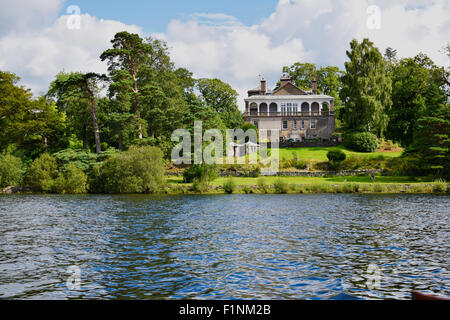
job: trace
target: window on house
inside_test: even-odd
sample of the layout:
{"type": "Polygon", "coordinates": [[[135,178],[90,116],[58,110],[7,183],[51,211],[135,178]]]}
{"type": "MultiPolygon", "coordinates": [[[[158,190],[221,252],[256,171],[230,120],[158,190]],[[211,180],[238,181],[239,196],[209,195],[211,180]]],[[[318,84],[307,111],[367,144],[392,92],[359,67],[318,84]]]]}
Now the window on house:
{"type": "Polygon", "coordinates": [[[305,122],[303,119],[301,122],[301,129],[304,130],[305,128],[305,122]]]}
{"type": "Polygon", "coordinates": [[[294,120],[294,129],[297,129],[297,120],[294,120]]]}
{"type": "Polygon", "coordinates": [[[311,120],[311,129],[316,129],[316,120],[311,120]]]}
{"type": "Polygon", "coordinates": [[[283,129],[287,130],[288,128],[288,121],[287,120],[283,120],[283,129]]]}
{"type": "Polygon", "coordinates": [[[258,121],[254,121],[254,124],[258,130],[258,121]]]}

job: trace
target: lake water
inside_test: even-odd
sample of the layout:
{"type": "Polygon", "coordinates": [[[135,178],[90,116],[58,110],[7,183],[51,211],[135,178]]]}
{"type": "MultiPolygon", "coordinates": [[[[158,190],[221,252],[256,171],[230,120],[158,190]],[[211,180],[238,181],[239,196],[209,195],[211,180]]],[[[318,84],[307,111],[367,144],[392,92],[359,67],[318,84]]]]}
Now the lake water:
{"type": "Polygon", "coordinates": [[[408,299],[412,289],[450,296],[450,225],[450,196],[429,195],[342,195],[229,195],[207,196],[82,196],[34,195],[0,196],[0,298],[17,299],[281,299],[329,299],[343,293],[368,299],[408,299]],[[76,271],[80,271],[80,282],[76,281],[76,271]]]}

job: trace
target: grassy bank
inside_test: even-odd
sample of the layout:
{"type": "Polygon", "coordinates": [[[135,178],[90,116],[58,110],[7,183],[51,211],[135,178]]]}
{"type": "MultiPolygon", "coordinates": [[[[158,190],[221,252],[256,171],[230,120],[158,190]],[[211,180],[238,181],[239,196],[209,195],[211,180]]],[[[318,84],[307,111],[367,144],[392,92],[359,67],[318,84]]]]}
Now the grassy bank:
{"type": "Polygon", "coordinates": [[[396,193],[416,193],[420,194],[435,193],[446,193],[450,192],[449,184],[443,181],[432,181],[425,178],[418,178],[413,181],[407,177],[377,177],[376,181],[372,182],[369,177],[350,177],[332,177],[328,178],[312,177],[271,177],[249,178],[245,177],[229,178],[219,178],[208,185],[196,186],[189,184],[183,184],[181,177],[167,177],[168,187],[167,192],[184,194],[189,193],[201,193],[212,194],[229,193],[252,194],[294,194],[317,193],[379,193],[383,194],[396,193]]]}
{"type": "Polygon", "coordinates": [[[380,152],[366,153],[356,152],[348,149],[341,145],[334,147],[313,147],[291,148],[283,148],[279,149],[279,153],[280,159],[288,159],[292,158],[292,154],[295,152],[301,159],[309,161],[327,161],[327,153],[332,150],[340,150],[344,152],[347,156],[361,156],[376,157],[382,155],[387,158],[393,158],[401,156],[401,151],[393,152],[380,152]]]}

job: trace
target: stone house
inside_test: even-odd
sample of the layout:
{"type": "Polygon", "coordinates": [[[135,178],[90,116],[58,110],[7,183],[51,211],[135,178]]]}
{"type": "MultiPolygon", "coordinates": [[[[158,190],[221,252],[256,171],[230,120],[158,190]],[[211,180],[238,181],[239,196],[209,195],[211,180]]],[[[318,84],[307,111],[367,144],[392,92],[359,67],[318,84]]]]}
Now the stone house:
{"type": "Polygon", "coordinates": [[[283,76],[280,80],[280,86],[272,90],[267,90],[266,85],[266,80],[262,79],[259,87],[248,91],[248,98],[245,99],[245,111],[244,118],[246,123],[252,123],[260,130],[279,130],[281,141],[303,141],[307,139],[319,138],[327,140],[330,139],[335,130],[334,98],[330,96],[318,94],[317,87],[317,81],[313,79],[313,87],[311,91],[303,91],[291,82],[290,76],[283,76]]]}

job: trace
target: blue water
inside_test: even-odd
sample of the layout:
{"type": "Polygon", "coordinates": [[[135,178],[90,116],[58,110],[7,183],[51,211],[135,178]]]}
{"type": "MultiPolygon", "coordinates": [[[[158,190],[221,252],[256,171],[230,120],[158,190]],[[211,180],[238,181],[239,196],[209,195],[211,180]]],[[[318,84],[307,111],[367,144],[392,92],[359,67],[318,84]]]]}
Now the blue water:
{"type": "Polygon", "coordinates": [[[340,195],[237,195],[203,196],[86,196],[30,195],[0,197],[0,298],[21,299],[327,299],[348,294],[366,299],[408,299],[412,289],[442,295],[450,295],[449,235],[450,197],[430,195],[340,195]],[[67,286],[71,265],[81,270],[79,287],[67,286]]]}

